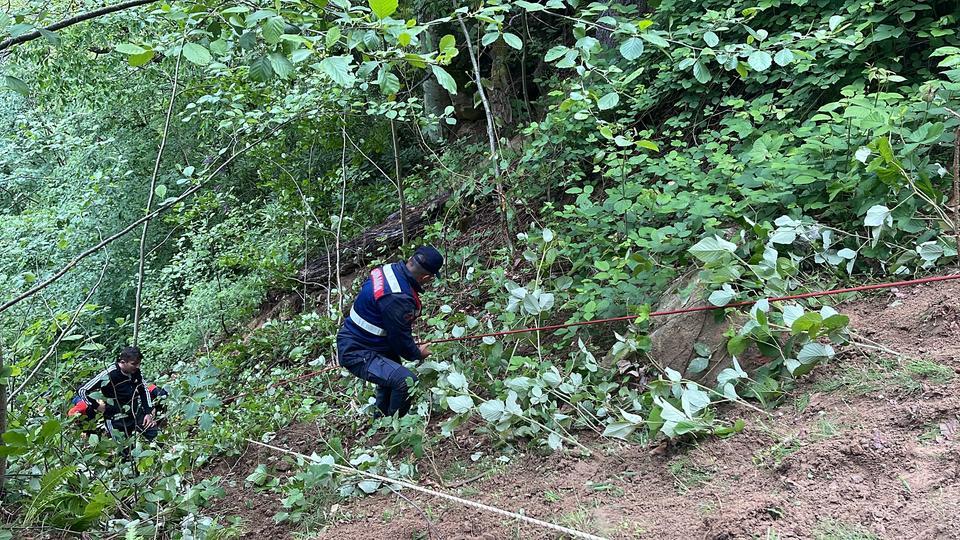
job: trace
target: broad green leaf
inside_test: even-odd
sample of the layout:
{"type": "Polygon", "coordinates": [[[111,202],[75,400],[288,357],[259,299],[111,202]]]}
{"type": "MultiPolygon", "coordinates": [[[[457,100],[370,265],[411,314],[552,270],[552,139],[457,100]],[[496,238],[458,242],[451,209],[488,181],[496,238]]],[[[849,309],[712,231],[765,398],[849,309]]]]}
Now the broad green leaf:
{"type": "Polygon", "coordinates": [[[654,151],[659,151],[659,146],[655,143],[645,139],[636,142],[636,146],[643,148],[654,151]]]}
{"type": "Polygon", "coordinates": [[[844,18],[839,15],[835,15],[830,17],[828,23],[830,31],[834,30],[843,22],[844,18]]]}
{"type": "Polygon", "coordinates": [[[2,438],[5,444],[10,446],[17,447],[27,447],[28,443],[28,439],[23,433],[12,431],[8,431],[2,434],[2,438]]]}
{"type": "Polygon", "coordinates": [[[323,59],[320,63],[320,69],[329,76],[334,82],[343,87],[352,87],[356,80],[356,78],[353,73],[351,64],[352,56],[342,55],[344,56],[333,56],[323,59]]]}
{"type": "Polygon", "coordinates": [[[516,35],[509,32],[504,32],[503,37],[504,41],[511,47],[518,50],[522,49],[523,43],[520,37],[516,35]]]}
{"type": "Polygon", "coordinates": [[[154,50],[147,50],[140,54],[130,55],[128,58],[128,64],[133,67],[140,67],[147,64],[154,58],[156,54],[154,50]]]}
{"type": "Polygon", "coordinates": [[[701,261],[708,264],[724,258],[729,254],[735,253],[736,245],[717,236],[703,238],[696,244],[689,249],[689,253],[701,261]]]}
{"type": "Polygon", "coordinates": [[[712,79],[712,75],[707,67],[698,59],[693,65],[693,74],[696,80],[702,84],[706,84],[708,82],[712,79]]]}
{"type": "Polygon", "coordinates": [[[703,38],[706,44],[710,47],[716,47],[719,43],[719,38],[713,31],[709,31],[703,34],[703,38]]]}
{"type": "Polygon", "coordinates": [[[468,383],[466,377],[462,373],[454,371],[448,374],[446,378],[448,383],[455,388],[463,390],[466,390],[468,383]]]}
{"type": "Polygon", "coordinates": [[[687,371],[692,374],[697,374],[702,372],[708,368],[709,364],[709,359],[704,357],[697,357],[692,360],[689,365],[687,371]]]}
{"type": "Polygon", "coordinates": [[[784,324],[788,327],[792,327],[793,323],[800,317],[804,315],[804,310],[801,306],[797,305],[787,305],[783,307],[783,314],[784,324]]]}
{"type": "Polygon", "coordinates": [[[398,8],[398,0],[368,0],[368,5],[374,13],[379,19],[384,19],[394,14],[398,8]]]}
{"type": "Polygon", "coordinates": [[[186,43],[183,48],[183,56],[192,63],[199,65],[206,65],[211,62],[212,58],[208,50],[202,45],[195,43],[186,43]]]}
{"type": "Polygon", "coordinates": [[[538,3],[531,2],[524,0],[514,0],[513,4],[524,9],[529,12],[543,11],[547,7],[538,3]]]}
{"type": "Polygon", "coordinates": [[[662,37],[658,34],[651,32],[643,33],[640,37],[647,41],[656,46],[660,47],[665,48],[669,47],[669,43],[662,37]]]}
{"type": "Polygon", "coordinates": [[[828,360],[834,356],[834,351],[831,346],[817,342],[810,342],[803,346],[797,355],[797,360],[804,364],[814,364],[828,360]]]}
{"type": "Polygon", "coordinates": [[[733,290],[729,284],[724,284],[722,289],[714,291],[709,295],[708,301],[715,306],[724,306],[730,303],[736,296],[737,292],[733,290]]]}
{"type": "Polygon", "coordinates": [[[18,23],[20,24],[15,24],[8,27],[7,30],[11,37],[15,38],[35,30],[36,28],[34,25],[25,23],[18,23]]]}
{"type": "Polygon", "coordinates": [[[765,51],[760,50],[756,50],[750,54],[748,58],[748,63],[753,70],[760,72],[767,70],[772,65],[772,58],[770,54],[765,51]]]}
{"type": "Polygon", "coordinates": [[[495,399],[494,399],[483,402],[478,408],[478,409],[482,417],[489,422],[496,422],[500,420],[506,411],[506,405],[503,400],[495,399]]]}
{"type": "Polygon", "coordinates": [[[878,227],[884,225],[892,226],[893,224],[892,212],[885,205],[875,205],[867,211],[864,221],[864,225],[870,227],[878,227]]]}
{"type": "Polygon", "coordinates": [[[597,103],[599,110],[608,110],[616,107],[619,102],[619,95],[615,92],[611,92],[606,94],[599,99],[597,103]]]}
{"type": "Polygon", "coordinates": [[[872,152],[869,148],[862,146],[857,149],[855,153],[855,159],[860,162],[865,164],[872,152]]]}
{"type": "Polygon", "coordinates": [[[266,56],[262,56],[252,61],[249,67],[249,75],[252,80],[260,82],[265,82],[271,80],[273,76],[273,72],[271,64],[269,60],[266,56]]]}
{"type": "Polygon", "coordinates": [[[263,37],[266,42],[270,44],[275,44],[279,43],[284,32],[286,23],[283,17],[279,16],[273,16],[266,20],[262,28],[263,37]]]}
{"type": "Polygon", "coordinates": [[[468,411],[474,407],[474,401],[469,395],[461,395],[459,396],[447,397],[447,406],[455,413],[459,414],[468,411]]]}
{"type": "Polygon", "coordinates": [[[547,62],[551,62],[565,55],[570,48],[560,45],[553,47],[546,52],[544,59],[547,62]]]}
{"type": "Polygon", "coordinates": [[[268,477],[268,473],[267,468],[265,464],[259,464],[252,473],[248,475],[245,479],[245,481],[256,486],[262,486],[266,481],[268,477]]]}
{"type": "Polygon", "coordinates": [[[29,96],[29,87],[19,78],[7,75],[5,78],[5,83],[7,87],[25,97],[29,96]]]}
{"type": "MultiPolygon", "coordinates": [[[[327,32],[325,36],[325,45],[327,49],[332,48],[339,40],[341,36],[341,29],[337,26],[332,26],[327,32]]],[[[409,34],[403,34],[400,36],[407,35],[407,41],[409,42],[409,34]]]]}
{"type": "Polygon", "coordinates": [[[154,193],[158,199],[163,200],[166,198],[167,188],[164,184],[160,184],[155,187],[154,193]]]}
{"type": "Polygon", "coordinates": [[[630,422],[612,422],[606,426],[601,436],[623,439],[627,439],[635,430],[637,426],[630,422]]]}
{"type": "Polygon", "coordinates": [[[44,440],[48,439],[54,435],[60,432],[62,426],[61,426],[60,422],[55,419],[51,419],[44,423],[38,435],[39,439],[44,440]]]}
{"type": "Polygon", "coordinates": [[[455,37],[451,34],[446,34],[440,39],[438,49],[441,51],[451,48],[456,48],[456,41],[455,37]]]}
{"type": "Polygon", "coordinates": [[[268,57],[272,68],[275,74],[280,78],[285,79],[291,75],[294,70],[294,66],[284,54],[277,52],[270,53],[268,57]]]}
{"type": "Polygon", "coordinates": [[[500,33],[495,30],[490,32],[485,33],[481,38],[481,45],[485,47],[494,44],[500,36],[500,33]]]}
{"type": "Polygon", "coordinates": [[[711,401],[709,395],[695,385],[689,383],[685,385],[681,399],[681,404],[684,411],[689,417],[693,418],[703,409],[710,405],[711,401]]]}
{"type": "Polygon", "coordinates": [[[431,65],[431,69],[437,79],[438,83],[448,92],[453,95],[457,94],[457,86],[456,82],[450,74],[442,68],[436,65],[431,65]]]}
{"type": "Polygon", "coordinates": [[[780,66],[786,66],[794,61],[794,53],[789,49],[785,48],[776,53],[774,57],[774,61],[780,66]]]}
{"type": "Polygon", "coordinates": [[[631,37],[621,44],[619,51],[624,58],[631,61],[635,60],[643,54],[644,48],[643,40],[636,37],[631,37]]]}
{"type": "Polygon", "coordinates": [[[137,45],[129,43],[121,43],[114,46],[116,51],[122,54],[132,55],[143,54],[147,50],[137,45]]]}

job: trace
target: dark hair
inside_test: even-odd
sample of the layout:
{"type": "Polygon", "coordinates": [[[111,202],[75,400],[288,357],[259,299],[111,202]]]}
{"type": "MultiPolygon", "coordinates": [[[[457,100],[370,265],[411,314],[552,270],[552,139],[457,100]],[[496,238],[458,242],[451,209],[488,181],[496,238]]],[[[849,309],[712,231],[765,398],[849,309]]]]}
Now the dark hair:
{"type": "Polygon", "coordinates": [[[119,358],[119,362],[142,361],[143,359],[143,355],[138,347],[124,347],[120,353],[119,358]]]}

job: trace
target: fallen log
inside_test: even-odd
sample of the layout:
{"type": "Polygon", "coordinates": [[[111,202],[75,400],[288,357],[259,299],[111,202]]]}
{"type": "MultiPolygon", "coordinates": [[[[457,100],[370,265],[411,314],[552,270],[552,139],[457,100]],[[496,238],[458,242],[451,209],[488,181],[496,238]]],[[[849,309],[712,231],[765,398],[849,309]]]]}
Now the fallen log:
{"type": "MultiPolygon", "coordinates": [[[[403,240],[403,234],[399,211],[387,217],[383,222],[367,229],[357,236],[341,244],[340,263],[340,274],[344,275],[365,266],[371,256],[391,250],[401,245],[403,240]]],[[[421,234],[426,226],[437,217],[450,197],[450,193],[443,193],[432,199],[407,209],[407,219],[408,235],[412,238],[421,234]]],[[[330,273],[335,271],[336,254],[331,251],[317,256],[309,260],[298,276],[301,281],[307,284],[308,290],[326,286],[330,273]]]]}

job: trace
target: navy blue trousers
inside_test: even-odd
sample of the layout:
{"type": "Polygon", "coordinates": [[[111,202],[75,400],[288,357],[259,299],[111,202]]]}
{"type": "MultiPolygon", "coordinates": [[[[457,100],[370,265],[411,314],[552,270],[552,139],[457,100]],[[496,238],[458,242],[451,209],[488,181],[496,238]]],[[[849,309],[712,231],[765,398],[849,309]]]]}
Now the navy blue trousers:
{"type": "Polygon", "coordinates": [[[376,406],[382,415],[389,416],[397,414],[401,417],[407,414],[411,406],[407,377],[412,378],[414,382],[418,379],[415,374],[401,364],[374,351],[353,351],[339,355],[339,363],[354,375],[377,386],[376,397],[376,406]]]}

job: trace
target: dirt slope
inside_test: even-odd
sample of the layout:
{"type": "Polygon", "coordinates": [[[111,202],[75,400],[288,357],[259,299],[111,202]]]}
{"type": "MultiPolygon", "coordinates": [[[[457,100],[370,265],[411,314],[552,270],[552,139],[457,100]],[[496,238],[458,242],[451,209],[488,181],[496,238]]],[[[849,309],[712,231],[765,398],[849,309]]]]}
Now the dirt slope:
{"type": "MultiPolygon", "coordinates": [[[[960,538],[960,370],[960,284],[946,283],[878,294],[842,308],[867,346],[847,346],[832,365],[819,368],[792,391],[786,402],[767,417],[745,409],[728,409],[725,416],[746,418],[746,431],[727,440],[710,439],[653,456],[646,449],[605,440],[592,442],[596,456],[582,459],[566,455],[516,455],[506,465],[483,457],[475,462],[470,457],[478,450],[467,439],[445,446],[430,465],[426,459],[418,466],[426,484],[431,477],[462,484],[451,493],[610,538],[704,539],[773,538],[871,539],[876,538],[960,538]]],[[[380,495],[346,502],[309,538],[332,539],[379,538],[558,538],[555,533],[516,523],[406,490],[403,497],[380,495]]],[[[265,537],[289,537],[292,529],[273,525],[270,516],[280,508],[273,495],[263,492],[251,494],[253,502],[222,509],[242,516],[244,530],[265,537]]],[[[309,451],[312,424],[299,424],[282,433],[289,446],[309,451]]],[[[267,457],[252,449],[233,469],[242,489],[242,479],[267,457]]]]}

